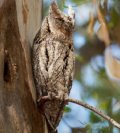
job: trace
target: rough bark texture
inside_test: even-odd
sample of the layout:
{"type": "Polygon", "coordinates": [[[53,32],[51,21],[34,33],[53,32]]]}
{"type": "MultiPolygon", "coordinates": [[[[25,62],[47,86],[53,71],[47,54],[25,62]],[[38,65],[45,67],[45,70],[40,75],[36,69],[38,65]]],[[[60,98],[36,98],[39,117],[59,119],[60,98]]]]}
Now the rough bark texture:
{"type": "Polygon", "coordinates": [[[38,0],[1,0],[0,3],[0,133],[46,133],[47,128],[45,127],[45,123],[44,119],[40,113],[39,112],[35,103],[36,97],[36,93],[33,81],[31,67],[31,63],[30,54],[32,42],[33,38],[40,26],[41,14],[42,1],[38,0]]]}

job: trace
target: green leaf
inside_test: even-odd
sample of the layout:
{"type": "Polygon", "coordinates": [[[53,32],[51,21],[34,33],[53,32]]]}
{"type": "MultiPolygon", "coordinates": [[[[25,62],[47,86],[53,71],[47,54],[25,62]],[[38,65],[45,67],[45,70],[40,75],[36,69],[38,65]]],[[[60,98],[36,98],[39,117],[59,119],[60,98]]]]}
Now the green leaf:
{"type": "Polygon", "coordinates": [[[64,108],[64,112],[67,113],[71,112],[71,108],[69,106],[65,106],[64,108]]]}

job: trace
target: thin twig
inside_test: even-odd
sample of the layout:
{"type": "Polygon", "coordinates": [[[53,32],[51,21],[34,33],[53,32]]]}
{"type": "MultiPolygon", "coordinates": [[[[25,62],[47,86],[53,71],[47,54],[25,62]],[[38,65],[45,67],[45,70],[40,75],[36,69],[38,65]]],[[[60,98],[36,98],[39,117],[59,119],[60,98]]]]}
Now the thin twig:
{"type": "Polygon", "coordinates": [[[70,102],[80,105],[94,112],[102,117],[111,123],[111,124],[120,129],[120,124],[110,117],[106,115],[101,111],[94,107],[88,104],[78,100],[70,98],[68,98],[67,101],[70,102]]]}
{"type": "MultiPolygon", "coordinates": [[[[120,124],[110,117],[105,114],[101,111],[94,107],[88,104],[76,99],[68,98],[69,99],[65,99],[65,103],[69,102],[74,103],[78,105],[82,106],[94,112],[102,117],[106,120],[110,122],[111,124],[120,129],[120,124]]],[[[37,102],[40,103],[38,102],[44,101],[48,101],[51,99],[47,96],[45,96],[39,99],[38,100],[37,102]]],[[[56,97],[53,99],[60,100],[58,99],[60,98],[56,97]]]]}

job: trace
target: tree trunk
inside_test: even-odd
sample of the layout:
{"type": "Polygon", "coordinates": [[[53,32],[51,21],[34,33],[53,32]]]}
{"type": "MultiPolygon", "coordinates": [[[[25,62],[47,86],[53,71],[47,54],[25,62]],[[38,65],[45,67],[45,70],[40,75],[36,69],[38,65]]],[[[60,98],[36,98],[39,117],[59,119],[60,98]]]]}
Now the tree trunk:
{"type": "Polygon", "coordinates": [[[38,29],[40,28],[41,20],[42,0],[0,0],[0,133],[47,133],[47,127],[44,118],[39,112],[35,103],[36,103],[36,93],[33,80],[32,74],[30,52],[31,54],[31,47],[33,39],[38,29]]]}

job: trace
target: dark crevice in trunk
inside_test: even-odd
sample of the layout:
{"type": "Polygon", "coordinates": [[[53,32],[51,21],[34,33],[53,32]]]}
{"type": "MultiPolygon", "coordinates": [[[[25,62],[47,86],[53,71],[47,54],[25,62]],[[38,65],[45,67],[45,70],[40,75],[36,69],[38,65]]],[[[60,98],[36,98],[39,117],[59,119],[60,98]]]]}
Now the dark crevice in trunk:
{"type": "Polygon", "coordinates": [[[4,65],[4,81],[7,82],[11,82],[11,71],[10,73],[11,69],[10,71],[10,65],[9,56],[7,55],[5,56],[4,65]]]}

